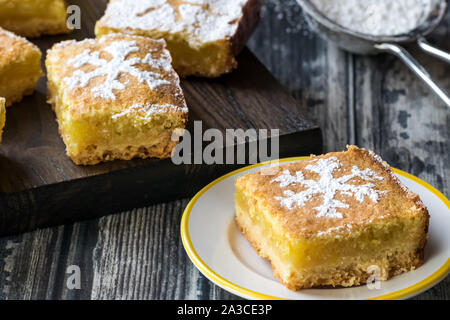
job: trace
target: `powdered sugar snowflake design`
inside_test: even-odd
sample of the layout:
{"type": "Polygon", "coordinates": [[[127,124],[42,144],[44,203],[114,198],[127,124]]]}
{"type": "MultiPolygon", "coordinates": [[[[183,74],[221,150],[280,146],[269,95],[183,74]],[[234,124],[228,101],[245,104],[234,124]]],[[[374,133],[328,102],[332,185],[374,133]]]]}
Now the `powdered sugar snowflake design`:
{"type": "Polygon", "coordinates": [[[316,217],[339,218],[343,218],[342,213],[336,210],[340,208],[348,208],[349,205],[341,201],[334,199],[337,192],[350,196],[362,203],[367,196],[372,202],[378,202],[379,196],[387,192],[374,189],[375,185],[370,182],[384,179],[370,169],[360,170],[357,166],[353,166],[351,174],[345,175],[338,178],[333,178],[333,172],[342,166],[341,162],[335,157],[323,159],[316,159],[314,165],[311,164],[305,167],[306,170],[320,174],[319,180],[306,180],[302,172],[297,170],[294,177],[288,170],[284,170],[281,175],[270,182],[279,182],[282,188],[295,184],[299,184],[307,188],[306,190],[296,193],[291,190],[286,190],[283,192],[284,196],[274,197],[281,202],[281,204],[289,209],[293,209],[296,206],[300,207],[310,200],[316,195],[322,196],[323,200],[321,205],[314,208],[318,213],[316,217]],[[349,181],[358,177],[368,182],[360,185],[348,184],[349,181]]]}
{"type": "Polygon", "coordinates": [[[127,73],[137,78],[138,82],[146,82],[152,90],[161,85],[170,84],[170,82],[161,78],[161,74],[156,72],[139,70],[135,66],[138,64],[146,64],[154,68],[161,69],[167,71],[171,71],[171,63],[170,56],[162,53],[160,59],[154,59],[150,53],[143,59],[137,57],[133,58],[127,59],[128,55],[133,52],[137,52],[139,48],[136,41],[118,41],[112,43],[103,50],[111,54],[113,58],[108,61],[104,59],[100,58],[100,51],[91,52],[89,48],[79,55],[68,61],[77,69],[87,64],[99,67],[90,72],[85,72],[81,70],[76,70],[71,77],[64,78],[64,81],[72,88],[87,86],[92,79],[102,76],[106,76],[104,83],[92,89],[95,97],[115,100],[116,97],[112,90],[123,90],[126,88],[125,84],[120,82],[118,78],[121,73],[127,73]]]}

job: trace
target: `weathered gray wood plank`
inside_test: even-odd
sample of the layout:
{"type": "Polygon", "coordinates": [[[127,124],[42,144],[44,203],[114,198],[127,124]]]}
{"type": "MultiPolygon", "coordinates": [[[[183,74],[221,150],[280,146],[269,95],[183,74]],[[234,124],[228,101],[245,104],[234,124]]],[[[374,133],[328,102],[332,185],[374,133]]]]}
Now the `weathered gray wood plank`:
{"type": "Polygon", "coordinates": [[[349,143],[354,143],[353,99],[352,88],[348,80],[353,74],[353,57],[328,44],[313,34],[308,27],[295,0],[289,0],[281,2],[274,0],[266,1],[266,4],[262,21],[258,29],[249,42],[249,46],[257,56],[269,69],[293,94],[300,101],[302,105],[306,105],[310,113],[320,125],[323,131],[324,146],[325,150],[341,150],[349,143]]]}
{"type": "Polygon", "coordinates": [[[100,219],[99,224],[99,237],[94,252],[94,270],[92,299],[190,299],[219,297],[226,298],[227,294],[223,292],[215,292],[214,288],[197,271],[193,269],[184,251],[179,235],[179,222],[181,218],[181,213],[188,201],[188,200],[175,202],[100,219]]]}
{"type": "MultiPolygon", "coordinates": [[[[340,150],[349,142],[375,150],[393,165],[416,175],[434,185],[449,196],[449,114],[427,90],[396,58],[383,55],[375,57],[358,57],[347,54],[317,38],[307,29],[294,0],[266,0],[263,21],[250,43],[250,47],[283,84],[301,101],[306,104],[323,129],[325,141],[325,151],[340,150]]],[[[179,222],[187,199],[131,211],[97,220],[0,239],[0,299],[40,299],[44,298],[67,299],[87,298],[106,299],[231,299],[237,298],[212,284],[193,267],[183,250],[179,234],[179,222]],[[80,265],[82,277],[82,290],[68,290],[65,285],[67,267],[73,264],[80,265]]],[[[419,58],[440,84],[450,90],[449,66],[420,54],[419,58]]],[[[415,299],[450,299],[450,277],[436,286],[415,299]]],[[[450,15],[437,33],[434,39],[440,39],[440,44],[450,50],[450,15]]]]}

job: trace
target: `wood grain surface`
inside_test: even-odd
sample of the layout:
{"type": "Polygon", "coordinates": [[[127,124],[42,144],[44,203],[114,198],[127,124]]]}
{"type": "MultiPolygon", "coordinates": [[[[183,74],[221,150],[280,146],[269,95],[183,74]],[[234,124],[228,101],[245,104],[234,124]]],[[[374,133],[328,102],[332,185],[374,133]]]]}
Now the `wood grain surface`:
{"type": "MultiPolygon", "coordinates": [[[[320,39],[308,29],[294,0],[265,0],[262,23],[248,45],[251,49],[298,100],[321,125],[324,135],[325,151],[342,150],[348,142],[372,149],[395,167],[409,172],[428,182],[449,196],[450,157],[449,133],[450,127],[449,112],[433,94],[395,57],[384,55],[365,57],[351,55],[320,39]]],[[[189,200],[185,199],[138,209],[94,220],[0,239],[0,298],[5,299],[237,299],[237,297],[217,287],[199,273],[189,260],[182,247],[179,230],[181,213],[189,200]],[[79,265],[83,281],[80,290],[70,290],[66,288],[67,271],[69,265],[79,265]]],[[[411,51],[426,67],[439,84],[450,92],[450,66],[430,57],[411,46],[411,51]]],[[[439,284],[413,299],[450,299],[450,278],[448,277],[439,284]]],[[[450,14],[430,38],[432,42],[450,51],[450,14]]]]}

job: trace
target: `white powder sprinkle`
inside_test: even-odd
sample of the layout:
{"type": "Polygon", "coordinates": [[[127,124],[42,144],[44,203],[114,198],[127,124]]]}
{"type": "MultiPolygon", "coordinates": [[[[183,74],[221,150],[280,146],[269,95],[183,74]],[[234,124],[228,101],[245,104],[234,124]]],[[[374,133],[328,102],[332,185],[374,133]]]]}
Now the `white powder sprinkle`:
{"type": "Polygon", "coordinates": [[[90,38],[79,41],[73,40],[68,40],[62,41],[54,45],[56,46],[53,47],[58,48],[64,48],[70,45],[78,45],[76,46],[82,45],[86,43],[93,44],[95,44],[95,39],[91,39],[90,38]]]}
{"type": "Polygon", "coordinates": [[[352,229],[352,225],[348,224],[345,225],[336,227],[334,227],[330,228],[324,231],[321,231],[317,233],[317,237],[318,236],[328,235],[334,232],[339,232],[345,230],[345,229],[350,230],[352,229]]]}
{"type": "Polygon", "coordinates": [[[291,190],[284,190],[282,198],[278,196],[274,198],[280,201],[281,204],[291,210],[296,206],[300,207],[304,205],[316,195],[322,196],[323,200],[321,205],[314,208],[318,212],[317,217],[338,218],[343,218],[342,213],[336,210],[340,208],[348,208],[349,205],[341,201],[334,199],[337,192],[355,198],[358,202],[363,202],[366,197],[372,201],[377,203],[379,196],[387,192],[374,189],[375,185],[371,181],[384,179],[370,169],[360,170],[357,166],[353,166],[351,174],[345,175],[338,178],[333,178],[333,172],[340,169],[342,165],[340,161],[335,157],[323,159],[316,159],[314,165],[310,164],[305,169],[320,175],[319,180],[306,180],[302,172],[297,170],[294,177],[288,170],[284,170],[281,175],[271,181],[280,183],[280,187],[284,188],[294,184],[299,184],[307,188],[306,190],[296,193],[291,190]],[[347,182],[355,178],[359,178],[368,182],[361,185],[348,184],[347,182]]]}
{"type": "Polygon", "coordinates": [[[264,0],[264,5],[261,14],[263,19],[269,14],[274,15],[280,22],[277,27],[284,27],[284,31],[288,34],[299,34],[305,37],[311,37],[312,35],[310,29],[306,20],[303,14],[300,6],[297,0],[264,0]]]}
{"type": "Polygon", "coordinates": [[[2,34],[4,34],[11,38],[18,40],[23,40],[27,41],[27,39],[18,35],[15,34],[15,33],[2,29],[0,32],[2,34]]]}
{"type": "Polygon", "coordinates": [[[92,52],[89,48],[69,61],[76,69],[86,65],[98,66],[98,68],[90,72],[85,72],[79,69],[74,72],[72,77],[67,77],[63,80],[72,88],[87,86],[92,79],[102,76],[106,76],[104,83],[92,89],[96,97],[115,100],[116,97],[113,90],[125,90],[126,84],[120,82],[118,78],[121,73],[127,73],[137,78],[138,82],[146,82],[149,87],[153,90],[161,85],[170,84],[170,81],[161,79],[162,75],[156,72],[140,70],[134,66],[141,64],[145,64],[153,68],[168,71],[172,71],[170,54],[164,53],[156,60],[149,52],[144,59],[136,57],[128,59],[127,58],[130,53],[137,52],[139,48],[136,41],[117,41],[112,43],[103,50],[108,53],[113,57],[108,61],[99,57],[101,52],[97,51],[92,52]]]}
{"type": "Polygon", "coordinates": [[[105,15],[100,21],[100,23],[112,28],[119,29],[128,29],[155,30],[162,32],[181,33],[186,35],[191,46],[196,46],[202,43],[223,39],[233,35],[237,31],[239,18],[243,15],[243,7],[248,0],[187,0],[183,1],[163,0],[143,0],[137,1],[121,0],[117,0],[109,3],[105,15]]]}
{"type": "Polygon", "coordinates": [[[373,152],[374,151],[369,150],[368,152],[369,154],[372,158],[383,166],[387,168],[389,168],[389,167],[386,162],[383,161],[381,157],[373,152]]]}
{"type": "Polygon", "coordinates": [[[398,178],[393,172],[390,168],[390,166],[384,161],[383,161],[381,157],[373,152],[374,151],[369,151],[369,153],[371,157],[382,165],[389,170],[390,175],[393,179],[405,192],[410,193],[410,191],[398,178]]]}
{"type": "Polygon", "coordinates": [[[170,104],[162,104],[164,105],[156,104],[135,104],[123,111],[112,116],[113,119],[116,119],[130,115],[137,117],[145,121],[149,121],[156,115],[166,113],[171,110],[181,112],[188,112],[188,107],[180,107],[170,104]]]}
{"type": "Polygon", "coordinates": [[[373,35],[397,35],[406,33],[414,29],[424,22],[438,3],[434,0],[338,0],[311,0],[312,3],[326,16],[340,25],[347,28],[361,33],[373,35]]]}

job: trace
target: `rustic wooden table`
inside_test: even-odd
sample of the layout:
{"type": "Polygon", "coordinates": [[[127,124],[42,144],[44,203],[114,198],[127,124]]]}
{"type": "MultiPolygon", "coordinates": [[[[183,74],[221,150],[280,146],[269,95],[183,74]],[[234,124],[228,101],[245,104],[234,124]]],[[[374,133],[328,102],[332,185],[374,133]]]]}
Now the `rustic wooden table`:
{"type": "MultiPolygon", "coordinates": [[[[251,49],[300,102],[307,105],[310,113],[321,126],[324,134],[324,151],[342,150],[349,143],[372,149],[394,166],[418,176],[449,196],[450,157],[449,133],[450,129],[450,111],[394,57],[385,55],[370,57],[353,56],[320,39],[309,30],[294,0],[266,0],[261,24],[248,45],[251,49]]],[[[134,210],[94,220],[0,239],[0,299],[236,299],[237,297],[217,287],[199,273],[185,254],[180,237],[179,224],[183,210],[187,203],[188,199],[134,210]],[[81,273],[81,290],[71,290],[66,287],[67,268],[72,265],[80,266],[81,273]]],[[[413,52],[442,86],[450,92],[450,66],[411,48],[413,52]]],[[[414,299],[450,299],[450,276],[435,287],[419,295],[414,299]]],[[[450,51],[450,14],[430,40],[450,51]]]]}

